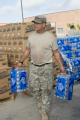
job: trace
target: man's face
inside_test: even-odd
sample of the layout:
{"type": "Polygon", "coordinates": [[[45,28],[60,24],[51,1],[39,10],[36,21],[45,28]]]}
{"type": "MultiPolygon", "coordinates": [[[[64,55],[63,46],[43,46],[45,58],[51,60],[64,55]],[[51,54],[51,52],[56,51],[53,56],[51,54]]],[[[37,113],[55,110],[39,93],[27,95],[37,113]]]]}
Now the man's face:
{"type": "Polygon", "coordinates": [[[35,31],[39,32],[44,30],[44,29],[46,25],[45,23],[40,23],[42,24],[36,23],[34,23],[34,25],[35,31]]]}

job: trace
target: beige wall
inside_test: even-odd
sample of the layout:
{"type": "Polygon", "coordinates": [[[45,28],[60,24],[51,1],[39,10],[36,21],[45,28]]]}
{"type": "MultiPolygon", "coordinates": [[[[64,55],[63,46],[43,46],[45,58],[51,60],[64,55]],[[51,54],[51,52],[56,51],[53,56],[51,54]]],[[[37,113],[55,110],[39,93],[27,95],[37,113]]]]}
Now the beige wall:
{"type": "Polygon", "coordinates": [[[0,23],[0,26],[7,25],[4,23],[0,23]]]}
{"type": "MultiPolygon", "coordinates": [[[[52,22],[50,23],[55,23],[56,24],[56,28],[64,28],[64,32],[66,35],[69,28],[67,26],[70,22],[70,24],[74,23],[75,25],[80,24],[80,10],[71,10],[69,11],[57,12],[55,13],[45,14],[46,18],[47,16],[47,21],[52,22]]],[[[34,19],[34,15],[33,17],[25,18],[24,21],[27,22],[32,21],[34,19]]]]}

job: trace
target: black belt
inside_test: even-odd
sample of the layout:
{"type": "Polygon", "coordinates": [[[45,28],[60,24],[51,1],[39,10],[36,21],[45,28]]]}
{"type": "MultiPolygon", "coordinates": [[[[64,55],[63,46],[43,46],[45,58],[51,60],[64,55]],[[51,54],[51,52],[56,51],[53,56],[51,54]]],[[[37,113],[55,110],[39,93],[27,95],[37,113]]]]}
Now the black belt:
{"type": "Polygon", "coordinates": [[[44,66],[48,64],[52,64],[50,63],[46,63],[39,65],[32,63],[30,64],[34,64],[32,65],[40,67],[43,66],[44,66]]]}

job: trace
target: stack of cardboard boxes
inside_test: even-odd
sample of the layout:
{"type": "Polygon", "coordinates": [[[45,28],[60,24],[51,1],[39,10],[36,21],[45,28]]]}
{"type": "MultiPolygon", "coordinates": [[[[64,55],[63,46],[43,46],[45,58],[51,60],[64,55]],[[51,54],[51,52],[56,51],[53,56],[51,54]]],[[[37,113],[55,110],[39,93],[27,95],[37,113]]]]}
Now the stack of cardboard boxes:
{"type": "Polygon", "coordinates": [[[10,97],[9,83],[9,71],[10,67],[9,69],[7,61],[7,56],[5,54],[1,53],[0,54],[0,100],[2,100],[10,97]]]}
{"type": "Polygon", "coordinates": [[[0,67],[0,100],[2,100],[10,97],[9,83],[9,68],[7,67],[0,67]]]}

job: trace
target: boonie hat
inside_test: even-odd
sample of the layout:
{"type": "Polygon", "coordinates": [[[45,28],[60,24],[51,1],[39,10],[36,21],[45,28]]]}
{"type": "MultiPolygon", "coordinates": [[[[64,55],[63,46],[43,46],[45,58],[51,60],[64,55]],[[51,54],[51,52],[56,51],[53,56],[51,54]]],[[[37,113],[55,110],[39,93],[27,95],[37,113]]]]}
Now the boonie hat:
{"type": "Polygon", "coordinates": [[[34,20],[31,22],[41,24],[42,23],[46,23],[46,17],[44,16],[35,16],[34,20]]]}

